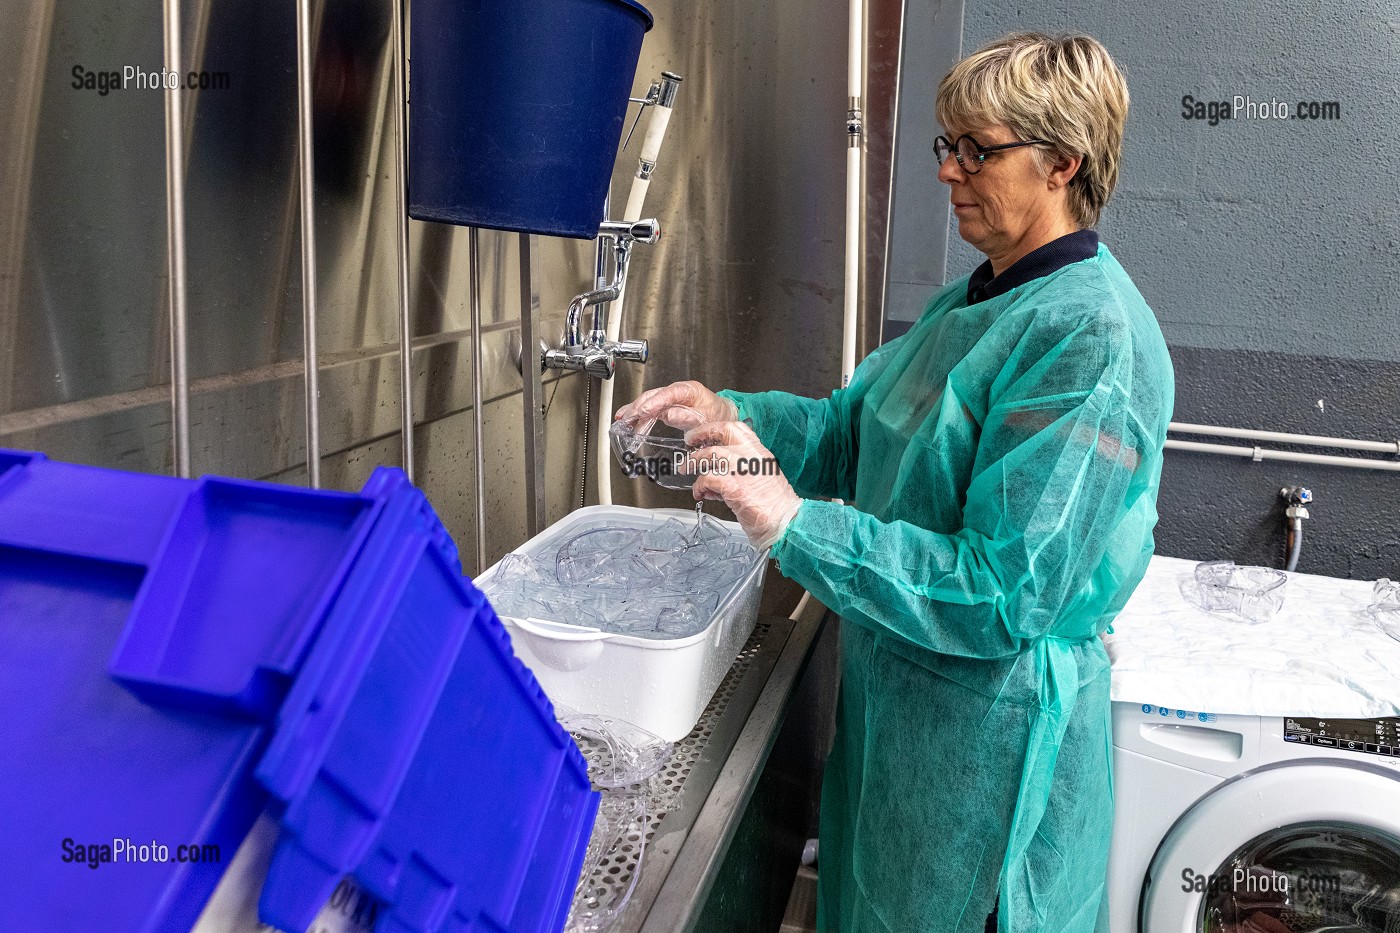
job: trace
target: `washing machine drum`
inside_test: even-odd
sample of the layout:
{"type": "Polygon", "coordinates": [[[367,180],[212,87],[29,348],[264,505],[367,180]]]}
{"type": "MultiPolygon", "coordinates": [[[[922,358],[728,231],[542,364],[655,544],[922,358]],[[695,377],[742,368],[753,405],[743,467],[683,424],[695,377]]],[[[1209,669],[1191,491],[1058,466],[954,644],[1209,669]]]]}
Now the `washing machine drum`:
{"type": "Polygon", "coordinates": [[[1173,827],[1155,857],[1144,887],[1139,919],[1145,933],[1400,933],[1400,781],[1394,773],[1342,763],[1307,763],[1270,768],[1227,783],[1195,805],[1173,827]]]}

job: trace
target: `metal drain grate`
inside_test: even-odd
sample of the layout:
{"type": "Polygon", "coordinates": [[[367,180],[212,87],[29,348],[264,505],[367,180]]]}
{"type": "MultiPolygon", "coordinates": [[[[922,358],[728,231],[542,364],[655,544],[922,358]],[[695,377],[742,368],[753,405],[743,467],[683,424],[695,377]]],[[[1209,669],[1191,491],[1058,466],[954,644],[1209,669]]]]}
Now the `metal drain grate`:
{"type": "MultiPolygon", "coordinates": [[[[666,766],[649,781],[644,795],[646,802],[645,822],[637,820],[612,851],[604,854],[589,877],[581,881],[574,903],[575,919],[583,912],[597,911],[617,902],[629,889],[646,846],[651,843],[662,820],[679,803],[687,778],[709,743],[715,722],[722,716],[770,629],[770,624],[760,621],[689,735],[677,743],[674,754],[666,766]]],[[[599,743],[586,741],[579,746],[591,765],[595,755],[603,750],[599,743]]],[[[604,929],[603,925],[570,923],[570,929],[604,929]]]]}

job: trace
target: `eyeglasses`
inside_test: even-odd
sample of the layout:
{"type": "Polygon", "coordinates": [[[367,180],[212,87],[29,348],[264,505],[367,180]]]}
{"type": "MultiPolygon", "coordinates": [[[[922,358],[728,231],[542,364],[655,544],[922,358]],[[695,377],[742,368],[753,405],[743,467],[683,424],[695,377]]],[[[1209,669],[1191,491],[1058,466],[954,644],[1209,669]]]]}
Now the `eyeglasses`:
{"type": "Polygon", "coordinates": [[[987,147],[982,146],[970,135],[964,134],[954,143],[941,135],[935,138],[934,151],[940,166],[945,162],[949,154],[954,155],[961,169],[968,174],[977,174],[989,154],[1024,146],[1035,145],[1052,145],[1048,141],[1039,139],[1019,141],[987,147]]]}

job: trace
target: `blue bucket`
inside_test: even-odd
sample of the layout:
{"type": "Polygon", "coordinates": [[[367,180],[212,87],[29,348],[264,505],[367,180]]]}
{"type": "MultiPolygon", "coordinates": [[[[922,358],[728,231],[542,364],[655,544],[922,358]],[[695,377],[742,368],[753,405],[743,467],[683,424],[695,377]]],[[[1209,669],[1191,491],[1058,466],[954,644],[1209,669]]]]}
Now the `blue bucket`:
{"type": "Polygon", "coordinates": [[[410,56],[409,213],[415,219],[587,239],[597,236],[645,31],[652,27],[652,16],[637,0],[415,0],[412,12],[410,56]]]}

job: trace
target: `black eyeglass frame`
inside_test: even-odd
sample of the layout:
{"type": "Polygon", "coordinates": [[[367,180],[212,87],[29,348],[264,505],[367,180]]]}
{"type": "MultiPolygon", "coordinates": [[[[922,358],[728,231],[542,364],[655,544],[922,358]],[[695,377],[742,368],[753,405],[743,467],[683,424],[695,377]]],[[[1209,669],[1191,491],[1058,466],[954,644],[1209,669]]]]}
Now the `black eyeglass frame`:
{"type": "Polygon", "coordinates": [[[1039,139],[1024,140],[991,146],[982,146],[971,134],[964,134],[955,141],[949,141],[946,136],[940,135],[935,138],[934,145],[935,156],[939,156],[940,142],[948,151],[937,160],[940,166],[945,162],[948,154],[954,155],[960,168],[968,174],[977,174],[986,160],[987,155],[1015,148],[1032,145],[1053,145],[1050,141],[1039,139]],[[977,151],[974,169],[970,168],[959,149],[963,139],[968,140],[977,151]]]}

